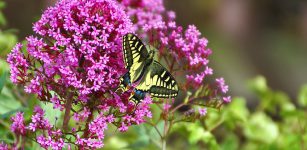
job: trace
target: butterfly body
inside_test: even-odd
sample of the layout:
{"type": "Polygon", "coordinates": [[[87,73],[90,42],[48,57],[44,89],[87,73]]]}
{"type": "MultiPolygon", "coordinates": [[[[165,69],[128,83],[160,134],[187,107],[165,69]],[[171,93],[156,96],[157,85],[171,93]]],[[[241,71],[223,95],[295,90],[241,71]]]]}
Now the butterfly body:
{"type": "Polygon", "coordinates": [[[134,100],[138,102],[145,98],[146,93],[150,93],[151,97],[166,98],[173,98],[177,96],[178,92],[178,87],[176,82],[173,76],[158,62],[154,60],[155,51],[150,49],[149,52],[146,47],[138,37],[132,34],[128,34],[123,37],[123,45],[125,66],[128,71],[120,80],[120,87],[127,91],[132,85],[132,84],[136,85],[132,96],[130,97],[134,100]]]}

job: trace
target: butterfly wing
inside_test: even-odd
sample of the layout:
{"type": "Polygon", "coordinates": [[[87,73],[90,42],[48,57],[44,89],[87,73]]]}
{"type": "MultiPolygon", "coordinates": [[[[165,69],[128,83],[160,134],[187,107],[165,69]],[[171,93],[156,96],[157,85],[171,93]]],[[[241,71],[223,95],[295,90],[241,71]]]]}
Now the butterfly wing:
{"type": "Polygon", "coordinates": [[[146,60],[148,56],[148,52],[145,45],[142,42],[136,35],[129,33],[130,34],[126,34],[123,38],[123,48],[124,54],[125,68],[128,69],[129,69],[129,77],[131,81],[131,83],[133,83],[137,81],[141,78],[144,68],[145,64],[145,60],[146,60]]]}
{"type": "Polygon", "coordinates": [[[156,61],[154,61],[149,67],[147,71],[144,75],[144,76],[136,88],[136,90],[139,90],[145,92],[149,92],[152,97],[163,98],[175,98],[178,94],[178,90],[179,92],[178,86],[174,78],[171,74],[172,73],[168,72],[166,68],[156,61]]]}

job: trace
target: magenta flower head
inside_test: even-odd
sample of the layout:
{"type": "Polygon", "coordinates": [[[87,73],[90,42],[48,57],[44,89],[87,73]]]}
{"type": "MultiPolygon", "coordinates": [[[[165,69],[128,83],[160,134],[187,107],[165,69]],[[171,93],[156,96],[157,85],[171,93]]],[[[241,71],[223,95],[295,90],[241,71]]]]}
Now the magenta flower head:
{"type": "MultiPolygon", "coordinates": [[[[129,126],[142,123],[145,117],[151,117],[151,113],[148,105],[151,104],[151,99],[147,98],[137,106],[128,101],[130,90],[122,94],[118,94],[114,92],[117,88],[119,83],[119,78],[125,73],[122,50],[122,38],[125,34],[134,32],[132,24],[130,20],[119,3],[113,0],[60,0],[55,6],[47,9],[43,14],[38,22],[34,23],[33,29],[36,34],[26,38],[27,43],[24,50],[23,45],[17,44],[8,57],[7,60],[11,66],[11,79],[14,83],[23,85],[27,93],[37,94],[40,101],[53,103],[54,108],[64,112],[62,132],[72,132],[75,142],[68,139],[63,139],[53,134],[57,131],[57,127],[50,124],[48,120],[44,118],[44,112],[41,108],[36,107],[30,123],[27,128],[29,132],[42,133],[45,134],[37,134],[36,140],[42,147],[46,148],[61,149],[66,145],[65,143],[77,142],[76,146],[82,149],[95,148],[99,148],[103,146],[104,132],[107,128],[107,124],[113,124],[118,127],[121,131],[125,131],[129,126]],[[77,123],[75,127],[70,130],[68,125],[72,117],[77,123]],[[75,129],[83,129],[82,132],[75,129]]],[[[24,133],[21,122],[17,122],[16,117],[22,117],[22,114],[18,114],[13,120],[12,130],[20,134],[24,133]]]]}
{"type": "Polygon", "coordinates": [[[19,112],[15,115],[17,116],[15,116],[10,119],[14,122],[11,125],[11,131],[15,133],[17,135],[22,135],[22,136],[26,134],[26,129],[24,121],[23,113],[19,112]]]}
{"type": "Polygon", "coordinates": [[[69,98],[78,97],[74,99],[75,103],[81,102],[84,104],[95,98],[96,100],[104,96],[104,94],[115,89],[119,82],[118,78],[125,72],[122,57],[122,36],[129,32],[132,32],[132,25],[128,17],[115,1],[111,0],[90,0],[86,1],[74,0],[61,0],[53,7],[48,8],[43,14],[40,20],[34,24],[33,28],[37,36],[30,36],[26,39],[27,43],[26,47],[27,55],[21,51],[23,45],[17,44],[7,59],[11,66],[11,78],[14,83],[20,83],[24,84],[26,92],[37,94],[42,101],[50,101],[58,108],[62,109],[63,99],[69,95],[69,98]],[[49,94],[52,90],[55,94],[49,94]]]}
{"type": "Polygon", "coordinates": [[[92,0],[86,1],[74,0],[70,1],[66,0],[62,0],[57,3],[55,7],[51,7],[46,10],[39,21],[35,23],[33,28],[38,36],[29,36],[27,39],[27,49],[29,59],[25,62],[25,57],[20,56],[21,45],[19,43],[9,56],[8,61],[11,64],[13,81],[22,80],[25,84],[26,92],[38,94],[42,99],[46,98],[48,91],[55,91],[59,97],[64,97],[67,89],[75,89],[80,101],[86,102],[93,96],[99,95],[103,92],[116,88],[118,84],[118,79],[122,74],[124,70],[123,66],[121,45],[123,35],[131,31],[131,22],[122,9],[113,0],[92,0]],[[28,76],[23,80],[21,75],[28,76]],[[26,75],[23,70],[28,70],[26,75]],[[30,68],[36,65],[36,68],[30,68]]]}
{"type": "Polygon", "coordinates": [[[8,145],[4,144],[6,143],[0,142],[0,150],[9,150],[8,145]]]}

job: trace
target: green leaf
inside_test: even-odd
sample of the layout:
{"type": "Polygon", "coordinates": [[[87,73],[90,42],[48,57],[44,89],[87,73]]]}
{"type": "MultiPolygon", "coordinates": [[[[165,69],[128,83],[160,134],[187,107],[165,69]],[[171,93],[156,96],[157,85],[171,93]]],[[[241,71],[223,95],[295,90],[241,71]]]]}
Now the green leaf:
{"type": "Polygon", "coordinates": [[[213,144],[213,146],[216,142],[215,138],[211,132],[207,131],[205,131],[203,127],[200,124],[196,123],[187,123],[185,127],[189,133],[188,140],[190,144],[196,144],[197,142],[202,141],[205,143],[213,144]]]}
{"type": "Polygon", "coordinates": [[[0,26],[5,26],[7,23],[5,18],[2,12],[0,12],[0,26]]]}
{"type": "Polygon", "coordinates": [[[105,140],[105,145],[104,149],[123,149],[124,147],[128,147],[129,145],[130,144],[126,141],[119,138],[115,136],[111,136],[113,137],[107,138],[106,142],[105,140]]]}
{"type": "Polygon", "coordinates": [[[140,125],[138,126],[134,126],[132,127],[137,134],[138,136],[139,137],[134,140],[135,142],[129,145],[127,148],[138,149],[136,148],[147,146],[150,142],[150,138],[148,134],[145,126],[144,125],[140,125]]]}
{"type": "MultiPolygon", "coordinates": [[[[301,145],[303,141],[301,139],[301,135],[297,133],[290,133],[294,130],[291,130],[288,134],[288,131],[283,131],[283,132],[279,137],[277,143],[276,141],[276,146],[277,144],[279,149],[284,149],[299,150],[301,149],[301,145]]],[[[292,128],[290,127],[284,127],[287,128],[292,128]]]]}
{"type": "Polygon", "coordinates": [[[9,64],[4,60],[0,59],[0,74],[4,73],[5,72],[9,71],[9,64]]]}
{"type": "MultiPolygon", "coordinates": [[[[5,26],[7,23],[2,11],[0,13],[0,26],[5,26]]],[[[1,1],[0,2],[0,9],[2,10],[5,6],[5,2],[1,1]]]]}
{"type": "Polygon", "coordinates": [[[208,113],[206,114],[205,123],[208,130],[210,130],[216,127],[216,125],[220,124],[220,122],[224,120],[224,119],[221,114],[221,112],[213,108],[207,108],[208,113]]]}
{"type": "Polygon", "coordinates": [[[277,138],[279,134],[279,132],[277,124],[275,123],[267,116],[262,112],[256,112],[255,114],[251,115],[249,122],[248,122],[245,124],[244,125],[245,127],[243,131],[246,137],[251,140],[258,141],[269,144],[275,141],[277,138]]]}
{"type": "Polygon", "coordinates": [[[267,92],[270,89],[267,86],[267,84],[266,79],[262,76],[257,76],[257,77],[249,81],[249,83],[248,83],[251,89],[257,93],[259,94],[263,94],[267,92]]]}
{"type": "Polygon", "coordinates": [[[224,136],[226,136],[225,139],[222,144],[221,147],[222,150],[235,150],[239,149],[239,140],[237,136],[231,133],[226,135],[224,136]]]}
{"type": "MultiPolygon", "coordinates": [[[[159,134],[154,127],[150,126],[151,130],[149,132],[149,137],[153,140],[157,142],[160,142],[161,138],[159,134]]],[[[156,125],[156,127],[162,135],[163,132],[164,130],[164,123],[165,122],[161,121],[156,125]]]]}
{"type": "Polygon", "coordinates": [[[42,101],[40,105],[41,107],[45,112],[45,116],[49,121],[50,123],[54,124],[55,122],[60,123],[59,121],[59,117],[60,118],[62,113],[59,109],[55,109],[53,108],[53,104],[51,103],[44,103],[42,101]]]}
{"type": "Polygon", "coordinates": [[[7,72],[3,72],[2,75],[0,72],[0,94],[6,82],[7,78],[7,72]]]}
{"type": "Polygon", "coordinates": [[[293,111],[297,110],[296,109],[295,105],[292,103],[291,102],[291,101],[288,95],[282,92],[275,92],[274,95],[274,99],[273,101],[275,102],[274,106],[280,106],[281,108],[281,113],[285,113],[293,111]]]}
{"type": "Polygon", "coordinates": [[[190,125],[188,130],[190,130],[190,134],[188,138],[190,144],[195,144],[203,138],[205,134],[207,134],[206,137],[210,137],[205,131],[202,127],[196,125],[196,124],[192,124],[190,125]]]}
{"type": "Polygon", "coordinates": [[[299,92],[298,97],[298,102],[300,106],[307,107],[307,85],[306,85],[302,86],[302,87],[299,92]]]}
{"type": "Polygon", "coordinates": [[[235,129],[237,125],[244,124],[248,121],[250,112],[249,111],[246,105],[246,101],[244,98],[240,97],[235,97],[232,102],[223,109],[222,110],[222,119],[223,117],[225,121],[225,125],[231,129],[235,129]]]}
{"type": "Polygon", "coordinates": [[[4,1],[0,1],[0,9],[3,9],[6,5],[4,1]]]}
{"type": "MultiPolygon", "coordinates": [[[[0,52],[0,56],[4,56],[3,57],[7,55],[11,50],[17,42],[17,37],[13,34],[8,32],[2,33],[4,32],[0,32],[0,47],[1,51],[0,52]]],[[[0,21],[1,19],[1,14],[0,16],[0,21]]],[[[1,25],[1,20],[0,23],[1,25]]]]}
{"type": "Polygon", "coordinates": [[[12,111],[15,111],[21,109],[21,105],[20,102],[15,99],[10,90],[6,87],[5,86],[2,90],[1,94],[0,95],[0,115],[4,115],[12,111]]]}

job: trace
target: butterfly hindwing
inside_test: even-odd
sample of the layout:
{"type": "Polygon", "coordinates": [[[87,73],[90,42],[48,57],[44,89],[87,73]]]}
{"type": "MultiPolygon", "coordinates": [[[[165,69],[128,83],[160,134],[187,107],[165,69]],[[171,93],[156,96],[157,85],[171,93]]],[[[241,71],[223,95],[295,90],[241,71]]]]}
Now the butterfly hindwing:
{"type": "Polygon", "coordinates": [[[166,68],[164,68],[161,64],[156,61],[154,61],[149,67],[147,72],[144,75],[142,79],[136,88],[136,90],[140,90],[142,91],[149,92],[152,97],[163,98],[173,98],[177,96],[178,94],[178,86],[173,76],[168,72],[166,68]]]}

